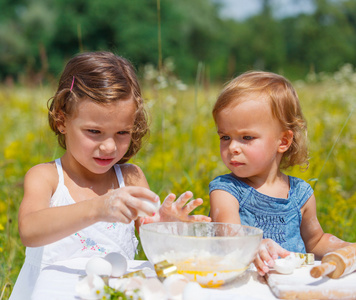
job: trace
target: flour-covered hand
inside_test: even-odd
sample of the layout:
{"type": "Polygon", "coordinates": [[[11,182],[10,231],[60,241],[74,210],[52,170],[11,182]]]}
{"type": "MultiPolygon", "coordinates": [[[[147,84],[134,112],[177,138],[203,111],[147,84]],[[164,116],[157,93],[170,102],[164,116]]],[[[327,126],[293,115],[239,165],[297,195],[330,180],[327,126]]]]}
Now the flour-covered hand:
{"type": "Polygon", "coordinates": [[[155,203],[159,200],[158,196],[147,188],[134,186],[130,186],[114,190],[101,197],[98,202],[100,206],[97,210],[100,212],[100,220],[108,222],[120,222],[128,224],[133,220],[137,219],[139,214],[150,215],[155,215],[155,203]],[[152,204],[148,203],[152,201],[152,204]]]}
{"type": "Polygon", "coordinates": [[[289,255],[291,253],[290,252],[281,247],[281,246],[271,239],[263,239],[259,248],[258,253],[254,261],[254,264],[257,269],[258,273],[262,276],[269,272],[270,268],[274,266],[274,260],[278,259],[278,257],[282,257],[283,258],[289,255]]]}
{"type": "Polygon", "coordinates": [[[143,223],[162,222],[172,222],[176,221],[191,222],[210,222],[211,218],[204,215],[189,215],[192,211],[203,203],[203,200],[200,198],[190,200],[193,196],[192,192],[188,191],[184,193],[175,201],[176,197],[174,194],[170,194],[166,197],[161,206],[157,215],[153,217],[146,217],[143,221],[143,223]]]}

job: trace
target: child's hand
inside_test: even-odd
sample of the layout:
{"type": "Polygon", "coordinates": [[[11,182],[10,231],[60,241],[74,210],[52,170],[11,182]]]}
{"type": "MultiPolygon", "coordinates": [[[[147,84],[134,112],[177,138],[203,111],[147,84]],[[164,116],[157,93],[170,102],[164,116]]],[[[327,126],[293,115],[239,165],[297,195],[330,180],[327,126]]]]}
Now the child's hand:
{"type": "Polygon", "coordinates": [[[281,246],[271,239],[263,239],[259,248],[258,253],[254,261],[254,264],[257,269],[258,273],[262,276],[269,272],[269,268],[274,266],[274,260],[279,258],[280,257],[284,258],[290,254],[290,252],[281,247],[281,246]]]}
{"type": "Polygon", "coordinates": [[[203,203],[203,200],[199,198],[193,200],[188,203],[187,204],[188,200],[192,198],[193,194],[189,191],[183,193],[175,202],[176,196],[173,194],[169,194],[165,199],[161,206],[157,215],[153,217],[147,217],[142,220],[143,224],[147,223],[158,222],[171,222],[175,221],[192,222],[210,222],[212,218],[202,215],[189,215],[193,210],[203,203]]]}
{"type": "Polygon", "coordinates": [[[97,209],[99,214],[100,214],[99,218],[103,221],[110,222],[120,222],[128,224],[133,220],[136,220],[138,216],[138,212],[141,211],[150,216],[154,216],[155,213],[152,205],[150,205],[141,199],[140,198],[151,200],[153,202],[159,201],[159,197],[153,192],[148,189],[143,187],[134,186],[131,186],[113,190],[105,195],[103,195],[104,199],[99,198],[97,202],[99,206],[97,209]]]}

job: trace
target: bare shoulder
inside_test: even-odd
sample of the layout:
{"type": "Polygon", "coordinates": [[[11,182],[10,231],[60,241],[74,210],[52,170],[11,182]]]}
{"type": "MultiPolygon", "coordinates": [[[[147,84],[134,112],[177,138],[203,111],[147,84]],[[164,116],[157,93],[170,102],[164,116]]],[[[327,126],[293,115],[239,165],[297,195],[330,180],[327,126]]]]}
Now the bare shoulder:
{"type": "Polygon", "coordinates": [[[57,187],[58,183],[58,173],[54,162],[50,162],[37,165],[33,167],[26,173],[24,181],[24,196],[20,206],[19,215],[19,219],[30,212],[36,211],[45,208],[49,206],[50,198],[54,193],[57,187]]]}
{"type": "Polygon", "coordinates": [[[42,174],[45,176],[54,175],[52,174],[58,175],[58,174],[56,170],[56,166],[54,161],[52,161],[50,162],[42,163],[34,166],[27,171],[26,177],[29,173],[30,175],[34,174],[38,174],[36,175],[42,174]]]}
{"type": "Polygon", "coordinates": [[[31,184],[35,183],[42,183],[40,184],[46,183],[46,185],[52,188],[55,188],[58,184],[58,174],[56,166],[54,161],[51,162],[39,164],[29,169],[25,176],[25,187],[27,182],[31,184]]]}
{"type": "Polygon", "coordinates": [[[148,187],[148,184],[145,176],[141,168],[136,165],[128,163],[126,163],[120,165],[124,180],[126,186],[141,186],[148,187]]]}

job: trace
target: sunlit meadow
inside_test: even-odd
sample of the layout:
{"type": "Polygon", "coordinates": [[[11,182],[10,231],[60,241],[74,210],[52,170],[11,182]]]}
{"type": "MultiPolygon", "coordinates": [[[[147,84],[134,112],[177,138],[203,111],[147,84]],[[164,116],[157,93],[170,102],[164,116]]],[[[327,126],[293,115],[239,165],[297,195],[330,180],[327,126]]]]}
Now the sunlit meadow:
{"type": "MultiPolygon", "coordinates": [[[[196,213],[209,214],[208,183],[216,176],[227,172],[219,157],[219,141],[211,114],[212,106],[222,86],[211,84],[207,78],[203,65],[199,65],[195,84],[187,85],[174,76],[174,67],[172,61],[167,61],[161,73],[150,66],[146,66],[140,77],[143,88],[143,93],[151,118],[151,133],[140,153],[132,161],[144,170],[152,190],[158,193],[162,200],[170,191],[178,195],[187,190],[191,190],[195,196],[203,198],[204,204],[196,213]]],[[[355,190],[356,170],[356,128],[354,107],[356,100],[356,74],[352,66],[347,65],[334,74],[311,74],[304,81],[294,82],[302,103],[303,110],[308,122],[310,146],[310,165],[308,170],[303,172],[298,167],[288,171],[292,175],[300,177],[310,182],[315,191],[319,219],[325,231],[329,232],[349,241],[356,242],[356,234],[354,222],[356,213],[356,195],[355,190]]],[[[47,101],[54,92],[54,87],[42,86],[31,88],[2,86],[0,90],[1,133],[0,142],[0,299],[7,299],[24,259],[24,248],[19,238],[17,227],[17,214],[23,193],[22,187],[24,174],[33,165],[59,157],[62,153],[47,123],[47,101]]],[[[145,258],[141,248],[136,258],[145,258]]]]}

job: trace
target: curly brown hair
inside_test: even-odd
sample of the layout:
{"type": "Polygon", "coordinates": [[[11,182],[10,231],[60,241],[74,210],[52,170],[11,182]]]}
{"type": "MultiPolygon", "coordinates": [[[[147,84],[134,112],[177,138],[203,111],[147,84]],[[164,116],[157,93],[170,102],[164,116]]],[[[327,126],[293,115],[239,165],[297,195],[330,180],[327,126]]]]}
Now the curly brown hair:
{"type": "Polygon", "coordinates": [[[285,153],[284,152],[280,167],[282,170],[295,165],[303,165],[306,169],[308,166],[307,129],[307,124],[302,112],[298,96],[292,84],[284,77],[275,73],[258,71],[249,71],[235,78],[227,84],[218,97],[212,112],[215,122],[220,111],[229,106],[233,106],[237,105],[246,98],[246,95],[258,92],[264,94],[268,100],[274,117],[278,120],[284,130],[291,130],[293,133],[293,140],[291,145],[285,153]]]}
{"type": "Polygon", "coordinates": [[[59,145],[66,150],[66,145],[65,136],[58,130],[58,126],[63,123],[64,117],[70,116],[73,111],[74,106],[83,98],[89,98],[99,104],[104,104],[122,100],[133,99],[136,105],[135,119],[131,137],[131,143],[126,153],[118,163],[125,163],[141,149],[143,137],[149,132],[147,113],[144,106],[140,88],[134,68],[128,60],[122,57],[109,52],[99,51],[101,52],[90,52],[82,53],[69,60],[60,78],[57,90],[54,96],[48,100],[48,117],[50,126],[57,136],[59,145]]]}

